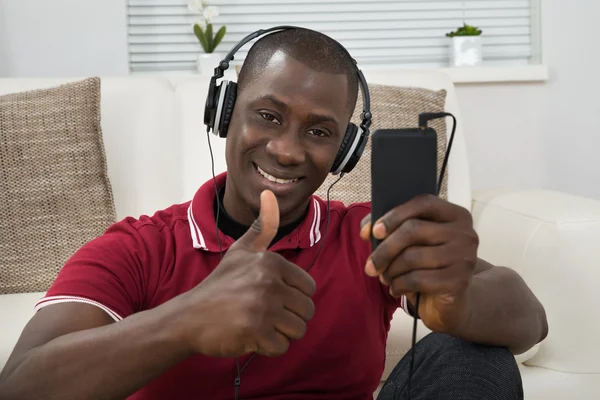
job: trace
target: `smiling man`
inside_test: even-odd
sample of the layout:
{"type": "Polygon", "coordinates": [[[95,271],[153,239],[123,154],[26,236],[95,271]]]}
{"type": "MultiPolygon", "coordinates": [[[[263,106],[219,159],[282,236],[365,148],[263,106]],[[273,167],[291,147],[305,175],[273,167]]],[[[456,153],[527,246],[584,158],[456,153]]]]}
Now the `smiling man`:
{"type": "MultiPolygon", "coordinates": [[[[291,29],[264,36],[252,46],[240,74],[237,97],[227,132],[226,152],[227,172],[205,183],[188,204],[175,205],[150,217],[128,218],[112,226],[104,235],[85,245],[66,264],[23,333],[0,377],[0,399],[236,399],[370,399],[383,373],[387,335],[396,307],[414,302],[413,292],[423,293],[418,315],[433,332],[417,344],[411,399],[522,399],[521,379],[512,353],[524,352],[546,336],[547,326],[543,308],[519,276],[507,268],[491,266],[477,258],[477,241],[469,211],[434,197],[417,198],[396,208],[372,226],[369,220],[370,205],[330,202],[330,219],[327,231],[327,203],[313,195],[332,168],[356,102],[358,89],[356,68],[338,43],[319,33],[303,29],[291,29]],[[369,243],[371,232],[384,241],[372,254],[369,243]]],[[[397,365],[379,396],[383,399],[407,399],[408,359],[404,359],[397,365]]]]}

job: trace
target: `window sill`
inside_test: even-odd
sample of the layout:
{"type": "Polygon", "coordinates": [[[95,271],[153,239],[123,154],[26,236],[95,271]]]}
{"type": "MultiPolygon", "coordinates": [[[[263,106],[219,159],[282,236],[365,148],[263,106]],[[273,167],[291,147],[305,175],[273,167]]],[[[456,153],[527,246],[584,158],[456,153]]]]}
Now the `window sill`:
{"type": "MultiPolygon", "coordinates": [[[[447,73],[455,84],[507,83],[532,82],[546,82],[549,78],[549,68],[545,65],[525,65],[521,66],[481,67],[462,67],[440,68],[436,70],[447,73]]],[[[191,76],[211,78],[212,74],[200,74],[192,69],[187,71],[154,71],[134,72],[133,75],[159,75],[166,76],[177,81],[191,76]]],[[[235,72],[231,69],[225,73],[230,75],[228,79],[236,79],[235,72]]]]}
{"type": "Polygon", "coordinates": [[[523,82],[546,82],[549,78],[549,70],[547,65],[525,65],[524,66],[504,67],[465,67],[443,68],[438,70],[449,75],[455,84],[484,83],[500,83],[523,82]]]}

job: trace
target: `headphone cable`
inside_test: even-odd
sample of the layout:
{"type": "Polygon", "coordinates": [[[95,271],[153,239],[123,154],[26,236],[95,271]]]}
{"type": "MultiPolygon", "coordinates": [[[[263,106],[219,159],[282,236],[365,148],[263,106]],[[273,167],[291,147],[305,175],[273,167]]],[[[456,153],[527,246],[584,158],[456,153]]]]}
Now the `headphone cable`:
{"type": "MultiPolygon", "coordinates": [[[[437,185],[437,196],[441,192],[444,176],[446,169],[457,125],[455,116],[450,113],[423,113],[419,115],[419,127],[422,131],[427,128],[427,122],[431,120],[447,117],[451,117],[453,121],[452,129],[448,144],[442,164],[437,185]]],[[[411,344],[411,351],[409,371],[408,389],[408,400],[411,400],[412,379],[414,371],[414,366],[417,326],[419,315],[420,293],[416,292],[415,307],[412,313],[414,317],[411,344]]]]}
{"type": "MultiPolygon", "coordinates": [[[[424,113],[419,115],[419,126],[422,130],[427,128],[427,121],[450,116],[453,120],[453,125],[451,134],[445,154],[438,180],[437,191],[438,197],[441,191],[444,177],[456,129],[456,117],[450,113],[424,113]]],[[[420,299],[420,293],[416,293],[415,305],[411,346],[411,355],[409,371],[408,390],[408,400],[411,400],[412,380],[414,369],[415,348],[416,342],[417,326],[419,317],[418,314],[420,299]]],[[[220,258],[223,258],[221,241],[219,235],[218,222],[219,218],[220,204],[214,167],[214,158],[210,138],[210,128],[207,128],[207,135],[209,150],[211,157],[211,167],[217,203],[216,228],[216,235],[219,246],[220,258]]],[[[330,216],[330,192],[333,187],[345,174],[341,173],[338,179],[331,184],[327,191],[327,219],[325,232],[316,255],[307,270],[307,272],[312,268],[320,253],[329,228],[330,216]]],[[[237,376],[234,383],[235,387],[234,399],[238,400],[239,388],[241,385],[241,374],[256,355],[255,352],[240,369],[239,358],[236,358],[237,376]]]]}
{"type": "Polygon", "coordinates": [[[308,273],[314,265],[322,249],[325,238],[328,232],[330,220],[330,192],[334,185],[339,182],[345,173],[343,171],[339,176],[329,187],[327,191],[327,217],[325,231],[320,243],[319,248],[315,257],[309,266],[306,270],[308,273]]]}
{"type": "MultiPolygon", "coordinates": [[[[325,230],[324,234],[320,242],[319,248],[313,260],[309,266],[306,270],[307,273],[314,265],[320,253],[327,234],[329,228],[330,216],[330,192],[334,185],[341,180],[345,173],[340,173],[340,176],[329,187],[327,191],[327,218],[325,230]]],[[[254,353],[246,362],[240,369],[239,358],[236,358],[237,376],[234,382],[235,388],[234,396],[234,400],[238,400],[239,390],[241,383],[241,375],[243,371],[254,358],[258,353],[254,353]]]]}
{"type": "Polygon", "coordinates": [[[222,245],[219,234],[218,222],[219,220],[221,206],[218,191],[216,179],[214,157],[211,144],[210,135],[210,127],[208,127],[206,132],[209,149],[211,160],[211,168],[216,201],[217,201],[217,210],[215,218],[216,236],[218,242],[220,258],[223,259],[222,245]]]}
{"type": "MultiPolygon", "coordinates": [[[[211,160],[211,168],[216,201],[217,201],[217,210],[215,218],[216,232],[217,242],[218,240],[220,259],[222,260],[223,256],[222,245],[219,234],[218,224],[221,205],[218,193],[218,189],[216,179],[214,157],[211,144],[210,135],[210,128],[207,126],[207,138],[211,160]]],[[[334,185],[341,180],[344,175],[343,171],[339,176],[329,187],[327,191],[327,217],[325,231],[323,236],[316,255],[306,271],[307,272],[313,267],[321,251],[328,232],[330,220],[330,192],[334,185]]],[[[239,393],[239,389],[241,385],[241,375],[243,371],[258,353],[254,353],[250,357],[241,368],[240,366],[239,357],[236,357],[236,363],[237,375],[234,382],[235,391],[234,392],[234,400],[238,400],[239,393]]]]}

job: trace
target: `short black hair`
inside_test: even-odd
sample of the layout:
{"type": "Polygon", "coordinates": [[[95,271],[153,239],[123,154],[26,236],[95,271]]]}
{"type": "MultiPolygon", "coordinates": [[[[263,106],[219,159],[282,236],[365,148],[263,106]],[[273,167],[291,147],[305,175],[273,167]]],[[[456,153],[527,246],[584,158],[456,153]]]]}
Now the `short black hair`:
{"type": "Polygon", "coordinates": [[[303,28],[293,28],[267,34],[256,41],[250,49],[239,72],[238,83],[238,91],[242,91],[246,84],[258,78],[275,52],[279,50],[315,71],[336,74],[345,74],[347,78],[349,98],[347,100],[347,106],[351,115],[355,109],[358,93],[358,83],[357,68],[353,60],[342,46],[338,42],[326,35],[319,32],[303,28]]]}

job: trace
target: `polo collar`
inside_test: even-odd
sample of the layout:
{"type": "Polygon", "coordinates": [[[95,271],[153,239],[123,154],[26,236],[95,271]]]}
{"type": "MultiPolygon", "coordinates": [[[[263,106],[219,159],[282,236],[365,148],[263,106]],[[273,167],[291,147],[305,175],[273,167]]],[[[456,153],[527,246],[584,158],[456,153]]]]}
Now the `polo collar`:
{"type": "MultiPolygon", "coordinates": [[[[200,187],[194,196],[188,208],[188,218],[193,248],[210,252],[226,251],[236,240],[217,230],[214,212],[214,202],[216,194],[213,180],[211,179],[200,187]]],[[[269,250],[276,251],[301,248],[306,249],[316,245],[321,239],[326,217],[326,204],[318,197],[313,195],[310,199],[308,213],[299,225],[292,232],[275,243],[269,250]]],[[[216,176],[217,189],[226,183],[226,171],[216,176]]]]}

